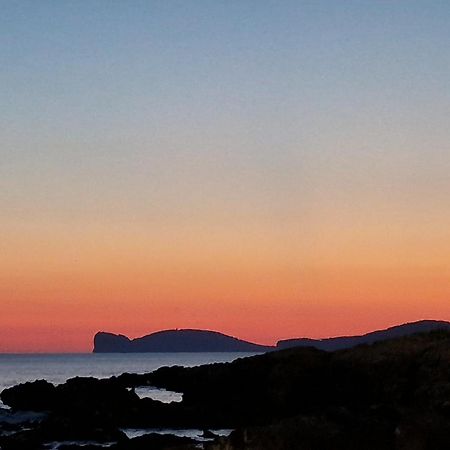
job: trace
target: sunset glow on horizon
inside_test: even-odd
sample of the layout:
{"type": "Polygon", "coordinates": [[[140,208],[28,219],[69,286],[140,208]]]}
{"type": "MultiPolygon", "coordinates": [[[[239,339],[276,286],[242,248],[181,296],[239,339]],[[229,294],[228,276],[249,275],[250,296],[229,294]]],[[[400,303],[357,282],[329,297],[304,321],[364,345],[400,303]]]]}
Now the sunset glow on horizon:
{"type": "Polygon", "coordinates": [[[276,2],[264,1],[223,2],[141,1],[129,2],[5,2],[0,21],[0,138],[0,352],[88,352],[97,330],[137,337],[166,328],[206,328],[267,345],[290,337],[322,337],[357,334],[420,319],[450,320],[450,45],[450,6],[444,2],[404,1],[276,2]]]}

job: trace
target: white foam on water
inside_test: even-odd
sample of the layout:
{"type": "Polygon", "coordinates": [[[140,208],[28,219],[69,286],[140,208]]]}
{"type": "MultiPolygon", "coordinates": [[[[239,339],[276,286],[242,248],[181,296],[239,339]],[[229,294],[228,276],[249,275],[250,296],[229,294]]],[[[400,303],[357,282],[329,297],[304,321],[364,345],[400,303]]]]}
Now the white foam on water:
{"type": "Polygon", "coordinates": [[[44,444],[47,449],[51,450],[55,450],[59,449],[60,446],[65,445],[69,445],[86,446],[90,445],[92,446],[96,446],[99,448],[106,448],[110,447],[116,443],[114,442],[101,443],[94,441],[57,441],[53,442],[49,442],[45,444],[44,444]]]}
{"type": "MultiPolygon", "coordinates": [[[[194,439],[200,442],[205,442],[213,440],[212,438],[203,438],[203,430],[199,429],[181,429],[159,428],[150,428],[146,429],[121,429],[126,435],[130,439],[153,433],[157,434],[168,435],[174,435],[178,437],[186,437],[194,439]]],[[[207,429],[218,436],[229,436],[233,430],[231,429],[207,429]]]]}
{"type": "Polygon", "coordinates": [[[177,392],[171,391],[148,386],[150,387],[140,387],[135,389],[136,394],[141,398],[148,398],[159,401],[164,403],[181,402],[183,398],[183,394],[177,392]]]}

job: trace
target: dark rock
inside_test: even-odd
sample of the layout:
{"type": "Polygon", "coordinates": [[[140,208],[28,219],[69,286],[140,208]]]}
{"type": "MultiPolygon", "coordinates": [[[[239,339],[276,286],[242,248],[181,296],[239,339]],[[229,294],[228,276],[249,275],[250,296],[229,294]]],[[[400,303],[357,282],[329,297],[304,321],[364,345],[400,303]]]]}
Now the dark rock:
{"type": "Polygon", "coordinates": [[[3,450],[40,450],[44,448],[43,444],[44,442],[43,437],[39,430],[27,430],[23,431],[20,431],[10,435],[0,437],[0,448],[3,450]]]}
{"type": "Polygon", "coordinates": [[[39,412],[23,411],[13,411],[1,408],[0,409],[0,426],[10,425],[23,427],[28,424],[32,424],[40,422],[47,417],[46,413],[39,412]]]}
{"type": "Polygon", "coordinates": [[[72,415],[78,412],[98,414],[102,413],[111,416],[131,408],[137,404],[139,397],[133,392],[128,390],[119,383],[111,380],[98,380],[94,378],[84,378],[76,377],[59,386],[55,386],[43,380],[21,384],[5,390],[1,394],[2,402],[15,410],[48,411],[58,411],[72,415]]]}
{"type": "Polygon", "coordinates": [[[366,421],[364,418],[353,416],[344,424],[338,422],[325,415],[310,415],[289,418],[264,427],[252,427],[238,430],[232,433],[229,438],[223,438],[205,446],[207,450],[308,450],[312,449],[317,450],[394,450],[394,435],[389,427],[385,428],[385,423],[378,424],[370,419],[366,421]]]}
{"type": "Polygon", "coordinates": [[[169,434],[165,435],[152,433],[121,442],[116,446],[117,450],[162,450],[175,448],[183,446],[192,445],[196,444],[197,442],[191,438],[174,436],[169,434]]]}
{"type": "Polygon", "coordinates": [[[114,449],[114,447],[106,447],[100,444],[63,444],[58,446],[58,450],[97,450],[114,449]]]}
{"type": "Polygon", "coordinates": [[[11,407],[16,410],[43,411],[48,410],[53,408],[55,404],[56,394],[56,389],[54,385],[44,380],[36,380],[38,381],[24,383],[4,390],[0,393],[0,398],[4,404],[11,407]]]}

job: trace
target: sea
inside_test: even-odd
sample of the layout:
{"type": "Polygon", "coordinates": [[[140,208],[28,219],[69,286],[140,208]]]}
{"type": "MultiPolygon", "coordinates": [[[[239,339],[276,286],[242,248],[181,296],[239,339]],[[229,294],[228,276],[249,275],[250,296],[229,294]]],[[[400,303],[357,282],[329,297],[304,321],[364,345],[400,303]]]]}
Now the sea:
{"type": "Polygon", "coordinates": [[[0,354],[0,392],[4,389],[25,382],[43,379],[55,384],[62,384],[68,379],[78,376],[87,377],[106,378],[124,373],[147,373],[164,366],[172,366],[176,365],[190,367],[219,362],[229,362],[236,359],[254,355],[254,353],[219,353],[107,353],[63,354],[0,354]]]}
{"type": "MultiPolygon", "coordinates": [[[[54,384],[60,384],[71,378],[78,376],[87,377],[106,378],[124,373],[147,373],[164,366],[179,366],[190,367],[219,362],[230,362],[237,359],[255,355],[255,353],[133,353],[127,354],[115,353],[57,354],[0,354],[0,392],[5,389],[18,384],[40,379],[44,379],[54,384]]],[[[162,434],[174,434],[180,436],[190,437],[200,442],[207,440],[202,437],[203,430],[191,429],[182,430],[164,429],[123,429],[126,435],[131,438],[154,432],[162,434]]],[[[147,397],[167,403],[183,401],[181,393],[148,387],[136,388],[136,393],[142,398],[147,397]]],[[[48,448],[56,450],[63,444],[86,444],[90,442],[57,442],[49,444],[48,448]]],[[[233,430],[212,430],[215,434],[226,436],[233,430]]],[[[0,402],[0,415],[8,409],[0,402]]]]}

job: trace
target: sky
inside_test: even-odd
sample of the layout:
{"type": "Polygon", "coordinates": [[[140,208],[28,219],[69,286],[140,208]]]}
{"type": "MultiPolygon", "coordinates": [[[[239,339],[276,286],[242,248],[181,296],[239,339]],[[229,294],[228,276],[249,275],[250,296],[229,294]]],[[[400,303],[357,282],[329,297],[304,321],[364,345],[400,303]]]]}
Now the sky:
{"type": "Polygon", "coordinates": [[[136,337],[164,328],[206,328],[266,344],[294,336],[322,337],[359,333],[409,321],[429,318],[450,320],[450,5],[448,1],[198,0],[130,1],[4,0],[0,7],[0,352],[90,352],[94,333],[100,329],[136,337]]]}

